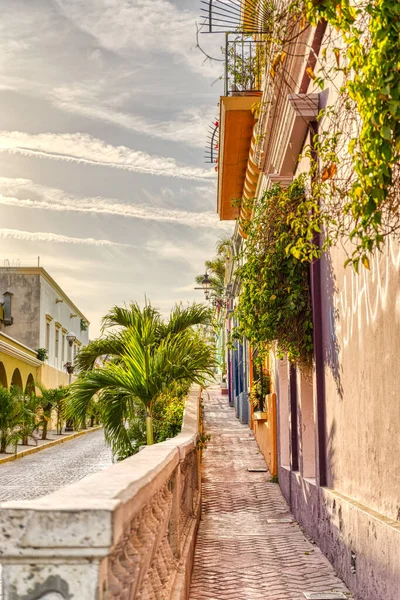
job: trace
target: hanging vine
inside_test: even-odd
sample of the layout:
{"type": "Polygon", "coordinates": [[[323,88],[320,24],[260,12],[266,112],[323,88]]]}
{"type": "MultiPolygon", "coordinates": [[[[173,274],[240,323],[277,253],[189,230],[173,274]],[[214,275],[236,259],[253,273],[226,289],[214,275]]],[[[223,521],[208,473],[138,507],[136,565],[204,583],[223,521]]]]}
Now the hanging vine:
{"type": "Polygon", "coordinates": [[[238,267],[237,274],[241,283],[240,297],[235,316],[239,323],[236,336],[244,336],[254,345],[263,345],[277,341],[278,355],[288,354],[289,360],[307,366],[311,364],[313,345],[313,331],[309,281],[309,262],[320,255],[320,250],[314,241],[315,232],[319,230],[319,217],[314,202],[306,197],[304,187],[304,178],[300,177],[285,190],[279,185],[273,186],[261,199],[254,203],[252,219],[244,224],[248,236],[243,253],[243,265],[238,267]]]}
{"type": "MultiPolygon", "coordinates": [[[[347,143],[347,151],[351,158],[351,175],[346,177],[342,166],[340,176],[333,180],[327,191],[344,200],[338,204],[341,209],[342,234],[346,233],[356,247],[346,262],[352,264],[357,269],[360,260],[369,269],[369,254],[381,248],[386,236],[399,231],[400,187],[399,173],[400,153],[400,4],[391,0],[373,0],[351,3],[347,0],[306,0],[303,4],[295,3],[291,6],[293,13],[300,12],[313,26],[323,19],[341,34],[341,44],[332,50],[335,57],[334,72],[342,74],[343,79],[337,103],[321,114],[337,121],[338,126],[335,140],[329,139],[330,135],[325,135],[325,141],[331,141],[331,148],[336,150],[337,163],[341,160],[338,146],[340,138],[347,143]]],[[[320,58],[320,67],[324,77],[329,81],[326,70],[329,62],[325,51],[320,58]]],[[[332,211],[333,221],[339,221],[337,211],[332,211]]]]}
{"type": "MultiPolygon", "coordinates": [[[[306,60],[312,55],[315,64],[306,68],[314,90],[329,88],[329,104],[319,114],[320,129],[313,141],[313,150],[317,156],[317,163],[311,167],[312,185],[309,193],[321,204],[326,246],[342,241],[348,253],[346,264],[352,264],[357,271],[360,262],[368,269],[370,253],[382,249],[386,236],[400,232],[400,3],[389,0],[293,0],[288,9],[277,8],[268,23],[273,26],[263,37],[266,43],[264,73],[269,82],[263,83],[266,89],[259,112],[277,115],[287,93],[298,92],[298,81],[294,79],[290,61],[302,54],[306,60]],[[313,55],[312,40],[309,25],[317,26],[322,20],[328,23],[319,55],[313,55]]],[[[263,149],[263,134],[268,120],[261,113],[259,121],[259,156],[263,149]]]]}

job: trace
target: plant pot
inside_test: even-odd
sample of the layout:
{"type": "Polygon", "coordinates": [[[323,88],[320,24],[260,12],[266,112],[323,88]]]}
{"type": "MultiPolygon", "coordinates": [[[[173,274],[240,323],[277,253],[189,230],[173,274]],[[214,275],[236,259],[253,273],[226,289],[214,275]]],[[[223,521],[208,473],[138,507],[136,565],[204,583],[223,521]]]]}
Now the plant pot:
{"type": "Polygon", "coordinates": [[[267,413],[266,412],[258,411],[254,411],[253,414],[253,420],[258,421],[267,421],[268,419],[267,413]]]}
{"type": "Polygon", "coordinates": [[[228,395],[228,391],[227,382],[223,382],[225,381],[221,382],[220,387],[221,391],[221,395],[228,395]]]}

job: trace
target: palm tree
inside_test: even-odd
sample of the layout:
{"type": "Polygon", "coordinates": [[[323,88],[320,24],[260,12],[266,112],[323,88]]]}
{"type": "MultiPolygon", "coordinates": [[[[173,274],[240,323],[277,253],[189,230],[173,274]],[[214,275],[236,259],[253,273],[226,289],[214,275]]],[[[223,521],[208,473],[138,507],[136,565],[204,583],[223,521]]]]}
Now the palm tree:
{"type": "Polygon", "coordinates": [[[18,436],[16,436],[15,429],[19,423],[19,407],[15,390],[10,391],[4,387],[0,386],[0,453],[5,453],[9,444],[14,444],[16,447],[18,440],[18,436]]]}
{"type": "MultiPolygon", "coordinates": [[[[219,239],[216,245],[216,256],[211,260],[205,261],[205,265],[211,284],[211,288],[218,297],[222,297],[224,293],[226,266],[227,258],[232,247],[232,241],[230,237],[223,237],[219,239]]],[[[199,275],[195,277],[196,283],[201,285],[204,275],[199,275]]]]}
{"type": "Polygon", "coordinates": [[[41,440],[47,440],[48,424],[51,419],[53,408],[56,412],[57,418],[57,433],[59,433],[59,429],[61,429],[61,424],[60,424],[64,401],[66,394],[66,389],[61,386],[53,389],[48,389],[36,382],[36,386],[40,391],[42,396],[38,398],[38,405],[42,410],[41,422],[38,424],[42,426],[42,433],[41,440]]]}
{"type": "Polygon", "coordinates": [[[38,425],[37,420],[37,411],[39,404],[39,400],[35,393],[24,394],[17,387],[16,389],[17,396],[18,424],[17,433],[21,441],[22,445],[28,445],[29,437],[37,441],[33,434],[38,425]]]}
{"type": "Polygon", "coordinates": [[[128,308],[114,307],[103,320],[104,328],[119,326],[120,330],[92,343],[79,355],[78,362],[82,372],[77,381],[72,384],[68,400],[68,414],[82,420],[86,414],[92,398],[97,395],[107,440],[119,454],[131,455],[133,450],[126,424],[135,421],[138,404],[144,407],[146,414],[146,432],[148,445],[154,443],[152,415],[154,405],[159,395],[177,382],[204,383],[206,377],[212,377],[215,364],[213,350],[200,336],[193,326],[209,322],[209,310],[202,305],[194,304],[186,308],[179,305],[174,308],[168,321],[164,323],[159,312],[148,304],[142,309],[135,303],[128,308]],[[107,357],[97,369],[92,368],[97,358],[96,354],[101,348],[107,351],[107,357]]]}
{"type": "Polygon", "coordinates": [[[137,303],[132,303],[127,307],[114,306],[102,320],[102,331],[105,335],[91,342],[80,351],[75,360],[75,369],[79,372],[84,372],[93,369],[96,365],[103,364],[111,360],[116,360],[124,350],[125,343],[124,339],[127,332],[130,328],[136,328],[143,329],[146,322],[153,319],[155,323],[154,342],[158,342],[169,333],[178,333],[198,325],[207,325],[210,321],[210,309],[204,305],[196,302],[184,308],[180,303],[174,307],[167,322],[163,321],[159,312],[148,303],[142,310],[137,303]]]}

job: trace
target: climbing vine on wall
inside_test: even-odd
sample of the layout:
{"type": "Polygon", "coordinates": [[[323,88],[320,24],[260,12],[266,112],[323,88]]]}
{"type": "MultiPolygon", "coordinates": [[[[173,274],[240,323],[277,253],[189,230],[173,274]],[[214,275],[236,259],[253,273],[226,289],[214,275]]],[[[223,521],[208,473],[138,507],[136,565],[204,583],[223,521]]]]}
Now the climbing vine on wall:
{"type": "MultiPolygon", "coordinates": [[[[369,254],[381,249],[386,237],[400,231],[400,3],[391,0],[295,0],[283,9],[281,5],[274,9],[273,28],[267,33],[265,75],[271,82],[265,87],[274,91],[269,95],[265,93],[259,110],[273,115],[286,94],[298,91],[298,83],[293,78],[290,61],[301,54],[308,60],[307,73],[312,82],[310,91],[328,90],[328,105],[321,110],[319,117],[320,126],[317,134],[311,133],[315,165],[311,168],[312,184],[310,193],[319,200],[323,210],[324,232],[328,246],[342,240],[348,253],[348,261],[357,270],[360,262],[369,269],[369,254]],[[328,24],[318,57],[311,46],[313,38],[309,25],[316,26],[324,21],[328,24]],[[314,59],[314,65],[310,65],[310,56],[314,59]]],[[[261,132],[267,125],[261,114],[259,126],[261,132]]],[[[264,140],[260,137],[260,152],[264,140]]]]}
{"type": "Polygon", "coordinates": [[[304,365],[309,365],[312,359],[313,341],[313,331],[309,281],[309,262],[320,255],[320,249],[315,242],[315,233],[319,231],[320,226],[318,208],[305,194],[304,185],[304,178],[300,177],[285,190],[279,185],[273,186],[261,199],[254,203],[252,220],[244,224],[248,235],[243,254],[243,265],[238,267],[237,274],[241,283],[241,292],[235,316],[240,324],[236,333],[240,336],[244,335],[254,345],[263,345],[276,341],[279,355],[287,353],[289,360],[304,365]]]}
{"type": "MultiPolygon", "coordinates": [[[[347,0],[306,0],[302,4],[294,3],[291,10],[300,11],[313,26],[323,19],[342,36],[341,43],[333,48],[336,64],[334,71],[341,72],[343,77],[339,101],[320,116],[328,115],[342,123],[343,130],[337,128],[335,141],[331,148],[336,148],[341,136],[348,142],[347,150],[351,157],[352,176],[337,177],[332,186],[335,194],[344,199],[339,205],[342,210],[343,233],[347,233],[355,248],[348,260],[357,270],[359,261],[369,268],[369,254],[382,246],[386,235],[399,231],[400,196],[399,192],[400,134],[400,3],[392,0],[370,0],[351,3],[347,0]]],[[[321,69],[324,71],[327,56],[322,53],[320,60],[321,69]]]]}

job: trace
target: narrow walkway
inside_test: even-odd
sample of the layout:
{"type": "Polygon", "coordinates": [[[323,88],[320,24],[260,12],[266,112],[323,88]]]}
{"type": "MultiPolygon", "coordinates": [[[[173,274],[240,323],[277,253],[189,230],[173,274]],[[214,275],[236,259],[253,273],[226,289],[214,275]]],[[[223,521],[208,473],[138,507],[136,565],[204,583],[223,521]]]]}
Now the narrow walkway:
{"type": "Polygon", "coordinates": [[[0,501],[17,500],[31,500],[48,494],[60,488],[91,474],[111,466],[111,452],[104,440],[104,430],[97,430],[34,454],[19,459],[15,461],[0,465],[0,501]]]}
{"type": "Polygon", "coordinates": [[[202,485],[203,489],[203,513],[197,540],[191,589],[190,600],[243,600],[252,599],[305,600],[304,592],[343,592],[347,598],[351,596],[341,580],[337,578],[332,567],[317,546],[308,541],[293,518],[277,484],[269,482],[269,472],[249,472],[248,468],[266,468],[264,459],[259,450],[253,434],[248,427],[240,424],[229,405],[226,397],[221,397],[217,391],[210,389],[210,399],[205,399],[205,419],[206,433],[212,435],[204,454],[202,485]]]}

